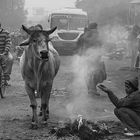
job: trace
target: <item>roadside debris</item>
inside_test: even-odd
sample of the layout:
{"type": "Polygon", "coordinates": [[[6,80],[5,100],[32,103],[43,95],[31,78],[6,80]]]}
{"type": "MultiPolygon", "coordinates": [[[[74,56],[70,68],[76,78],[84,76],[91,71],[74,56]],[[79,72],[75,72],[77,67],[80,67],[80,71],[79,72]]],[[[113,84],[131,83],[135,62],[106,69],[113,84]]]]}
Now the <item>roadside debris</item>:
{"type": "Polygon", "coordinates": [[[60,89],[54,89],[51,91],[51,95],[54,96],[63,96],[68,95],[68,91],[64,88],[60,89]]]}
{"type": "Polygon", "coordinates": [[[65,122],[58,122],[60,123],[59,126],[54,128],[50,130],[50,134],[57,137],[57,139],[59,139],[63,137],[74,137],[74,136],[79,138],[81,140],[98,140],[104,137],[105,136],[107,136],[111,134],[111,133],[108,129],[108,128],[105,123],[100,124],[93,122],[87,120],[82,117],[82,115],[78,115],[76,119],[72,122],[71,121],[65,122]]]}

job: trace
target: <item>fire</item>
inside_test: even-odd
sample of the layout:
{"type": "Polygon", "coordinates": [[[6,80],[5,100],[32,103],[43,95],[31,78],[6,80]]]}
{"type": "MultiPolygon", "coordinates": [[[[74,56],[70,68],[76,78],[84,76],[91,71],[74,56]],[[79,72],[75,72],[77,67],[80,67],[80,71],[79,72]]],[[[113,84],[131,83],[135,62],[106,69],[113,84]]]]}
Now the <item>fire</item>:
{"type": "Polygon", "coordinates": [[[77,121],[79,122],[78,127],[78,131],[80,128],[82,124],[83,126],[83,119],[82,115],[78,115],[78,117],[77,121]]]}

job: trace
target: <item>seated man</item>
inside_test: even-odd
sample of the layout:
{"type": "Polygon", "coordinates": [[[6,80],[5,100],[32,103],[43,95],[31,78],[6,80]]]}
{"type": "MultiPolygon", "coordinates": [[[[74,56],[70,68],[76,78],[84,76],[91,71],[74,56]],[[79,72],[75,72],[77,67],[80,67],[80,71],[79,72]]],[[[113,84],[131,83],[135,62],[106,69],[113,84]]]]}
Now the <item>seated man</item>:
{"type": "Polygon", "coordinates": [[[11,38],[9,32],[2,28],[0,23],[0,50],[2,65],[5,63],[5,65],[6,66],[2,67],[4,75],[5,84],[8,85],[7,81],[11,80],[10,79],[10,75],[12,70],[13,62],[13,57],[11,53],[10,54],[11,42],[11,38]]]}
{"type": "Polygon", "coordinates": [[[124,134],[128,135],[128,134],[132,136],[135,135],[140,135],[140,91],[138,89],[138,79],[137,77],[129,80],[127,80],[125,81],[125,85],[126,97],[122,98],[123,99],[118,99],[111,90],[106,87],[103,85],[99,85],[98,87],[102,90],[107,93],[109,98],[113,104],[114,104],[116,108],[114,109],[114,113],[117,117],[124,125],[127,129],[124,129],[129,131],[124,134]]]}

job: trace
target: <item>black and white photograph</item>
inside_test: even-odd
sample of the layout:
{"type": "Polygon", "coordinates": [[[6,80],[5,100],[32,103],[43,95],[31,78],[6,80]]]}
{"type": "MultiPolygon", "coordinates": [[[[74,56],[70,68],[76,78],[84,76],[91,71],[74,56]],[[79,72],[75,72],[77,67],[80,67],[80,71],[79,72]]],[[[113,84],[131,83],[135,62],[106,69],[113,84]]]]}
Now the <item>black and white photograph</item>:
{"type": "Polygon", "coordinates": [[[0,140],[140,140],[140,0],[0,0],[0,140]]]}

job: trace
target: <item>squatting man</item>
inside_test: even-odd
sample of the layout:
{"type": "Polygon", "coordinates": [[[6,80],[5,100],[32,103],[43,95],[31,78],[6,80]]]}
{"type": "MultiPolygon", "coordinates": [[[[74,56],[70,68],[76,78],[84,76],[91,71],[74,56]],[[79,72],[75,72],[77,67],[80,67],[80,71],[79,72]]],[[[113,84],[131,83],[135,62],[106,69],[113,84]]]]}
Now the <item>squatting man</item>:
{"type": "Polygon", "coordinates": [[[128,136],[128,135],[131,136],[140,135],[140,91],[138,89],[138,78],[136,77],[128,80],[125,80],[125,87],[126,97],[119,99],[118,98],[110,89],[105,86],[101,84],[98,87],[107,94],[110,100],[115,106],[114,113],[117,117],[123,124],[125,128],[124,130],[124,134],[128,136]]]}

